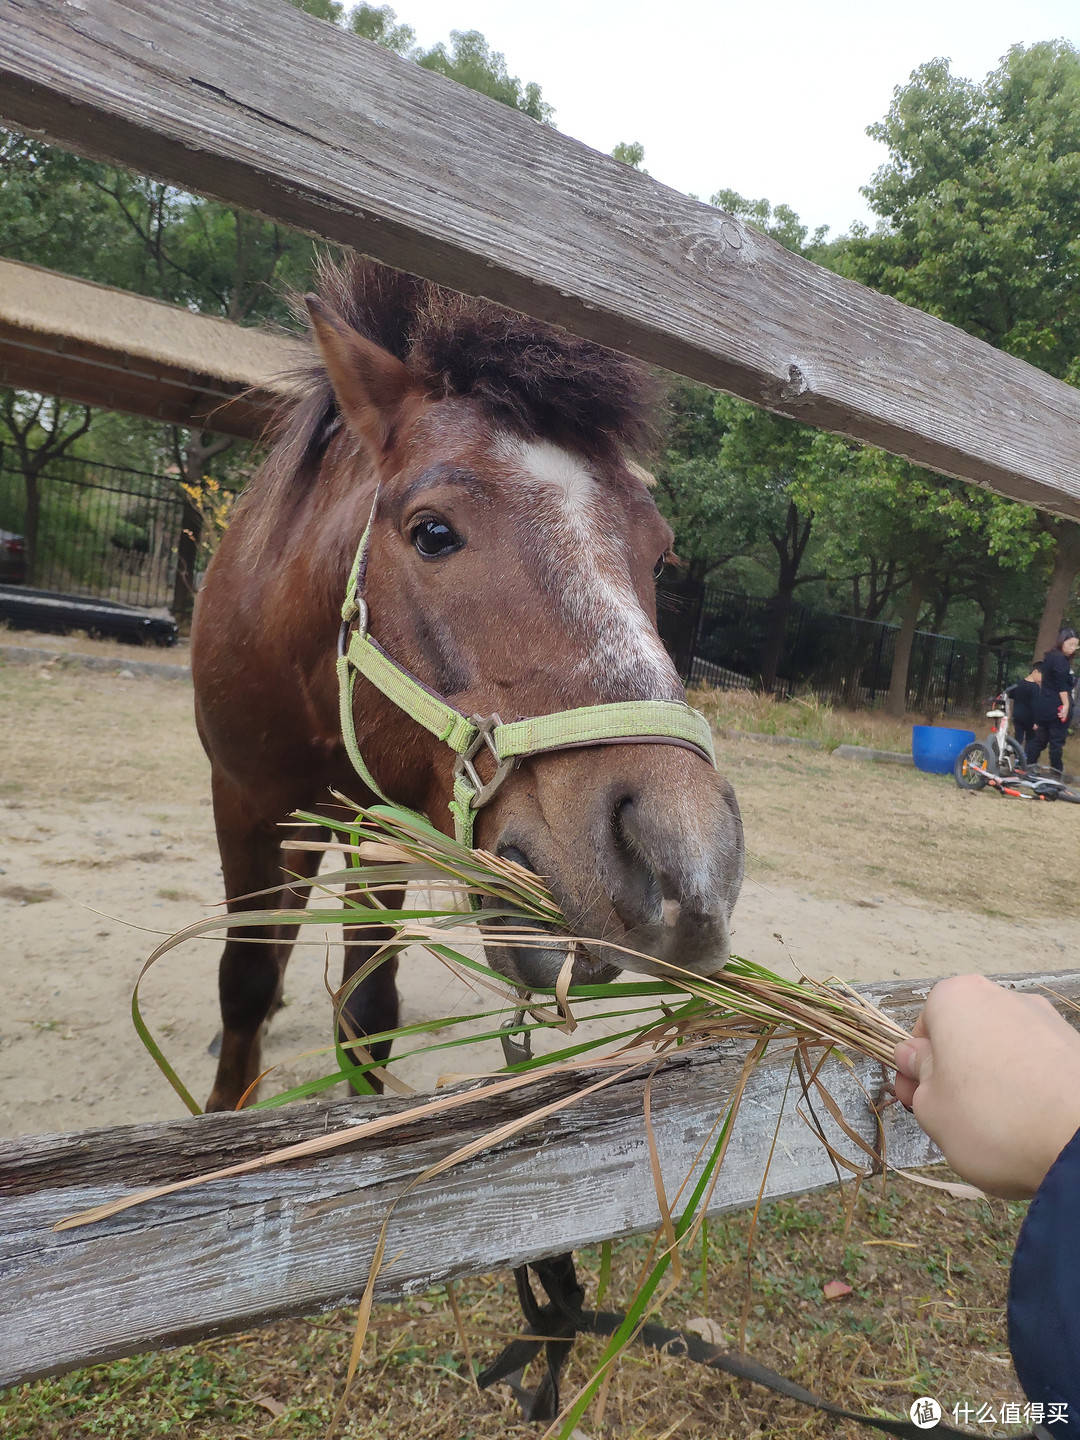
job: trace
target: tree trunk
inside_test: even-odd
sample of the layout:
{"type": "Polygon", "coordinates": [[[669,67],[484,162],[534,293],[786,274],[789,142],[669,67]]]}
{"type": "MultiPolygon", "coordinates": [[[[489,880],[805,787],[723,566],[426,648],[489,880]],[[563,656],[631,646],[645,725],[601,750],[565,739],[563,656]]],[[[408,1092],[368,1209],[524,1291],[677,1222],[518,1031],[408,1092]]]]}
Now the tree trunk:
{"type": "Polygon", "coordinates": [[[907,684],[914,636],[926,586],[926,576],[916,575],[913,579],[905,605],[900,628],[896,641],[889,688],[885,706],[886,713],[895,718],[902,718],[906,712],[907,684]]]}
{"type": "MultiPolygon", "coordinates": [[[[177,544],[177,559],[172,602],[172,615],[182,629],[186,629],[192,617],[196,585],[196,568],[203,523],[202,513],[183,490],[183,510],[181,520],[181,531],[177,544]]],[[[173,427],[173,446],[182,482],[195,487],[200,485],[208,462],[231,447],[234,442],[231,437],[220,437],[207,441],[203,432],[194,431],[189,434],[186,443],[181,447],[179,428],[173,427]]]]}
{"type": "Polygon", "coordinates": [[[778,669],[782,660],[792,602],[792,587],[778,589],[772,600],[770,612],[769,631],[762,658],[761,675],[762,689],[771,693],[775,687],[778,669]]]}
{"type": "Polygon", "coordinates": [[[177,546],[177,555],[172,604],[173,617],[181,628],[190,622],[194,605],[196,564],[203,523],[203,516],[184,492],[180,534],[177,546]]]}
{"type": "Polygon", "coordinates": [[[1071,600],[1075,583],[1080,570],[1080,524],[1065,520],[1057,520],[1054,525],[1057,541],[1051,578],[1035,644],[1033,658],[1035,662],[1040,662],[1048,650],[1053,646],[1071,600]]]}
{"type": "Polygon", "coordinates": [[[776,591],[771,605],[769,634],[765,645],[761,668],[762,686],[766,692],[773,692],[785,645],[788,618],[790,613],[794,589],[799,582],[798,573],[810,536],[814,514],[801,515],[794,501],[789,500],[782,530],[775,530],[769,533],[769,539],[778,556],[779,568],[776,591]]]}

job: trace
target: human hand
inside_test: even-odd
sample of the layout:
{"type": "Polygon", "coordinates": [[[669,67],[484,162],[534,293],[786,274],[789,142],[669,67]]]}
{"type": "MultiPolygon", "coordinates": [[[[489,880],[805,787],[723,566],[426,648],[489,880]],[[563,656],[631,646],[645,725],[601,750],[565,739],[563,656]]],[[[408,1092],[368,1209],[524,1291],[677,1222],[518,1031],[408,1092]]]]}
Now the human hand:
{"type": "Polygon", "coordinates": [[[1010,991],[976,974],[942,980],[931,991],[909,1039],[896,1045],[896,1092],[957,1173],[989,1193],[1011,1199],[1033,1196],[1056,1157],[1080,1127],[1080,1036],[1043,997],[1010,991]]]}
{"type": "Polygon", "coordinates": [[[1062,723],[1066,720],[1068,713],[1068,706],[1063,704],[1059,706],[1057,712],[1058,718],[1062,723]]]}

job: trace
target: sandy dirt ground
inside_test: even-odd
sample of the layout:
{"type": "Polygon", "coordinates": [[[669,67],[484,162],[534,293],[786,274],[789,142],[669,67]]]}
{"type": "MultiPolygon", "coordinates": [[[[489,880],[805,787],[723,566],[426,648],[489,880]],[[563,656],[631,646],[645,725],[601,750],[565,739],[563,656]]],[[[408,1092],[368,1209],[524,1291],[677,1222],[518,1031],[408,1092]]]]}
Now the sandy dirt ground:
{"type": "MultiPolygon", "coordinates": [[[[132,1031],[130,994],[141,965],[160,938],[210,914],[221,897],[205,762],[192,725],[190,687],[171,681],[0,664],[0,1134],[42,1133],[178,1116],[185,1112],[132,1031]]],[[[720,754],[743,806],[749,856],[747,881],[735,914],[734,949],[777,970],[794,961],[810,974],[854,980],[1066,968],[1080,958],[1080,921],[1075,903],[1080,810],[963,795],[951,782],[896,767],[837,761],[820,752],[724,740],[720,754]]],[[[199,1099],[209,1091],[214,1064],[206,1049],[217,1028],[217,940],[199,940],[166,955],[143,982],[143,1012],[181,1075],[199,1099]]],[[[286,1006],[272,1024],[264,1058],[277,1067],[267,1088],[284,1088],[330,1067],[305,1053],[328,1043],[330,1006],[324,987],[326,941],[318,935],[289,965],[286,1006]]],[[[403,1022],[414,1023],[477,1008],[477,998],[429,958],[411,953],[402,959],[403,1022]]],[[[441,1073],[495,1069],[502,1061],[496,1044],[487,1042],[402,1064],[401,1078],[424,1089],[441,1073]]],[[[340,952],[330,951],[330,975],[340,970],[340,952]]]]}

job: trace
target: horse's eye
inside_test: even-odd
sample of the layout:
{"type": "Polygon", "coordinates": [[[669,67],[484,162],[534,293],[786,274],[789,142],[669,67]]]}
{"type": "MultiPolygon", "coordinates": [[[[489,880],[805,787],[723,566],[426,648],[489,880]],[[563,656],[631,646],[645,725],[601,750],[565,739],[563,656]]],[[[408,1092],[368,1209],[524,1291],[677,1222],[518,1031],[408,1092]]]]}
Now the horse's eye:
{"type": "Polygon", "coordinates": [[[438,558],[448,555],[461,547],[464,542],[445,521],[432,517],[426,517],[413,526],[411,533],[412,542],[420,555],[425,558],[438,558]]]}
{"type": "Polygon", "coordinates": [[[658,580],[661,578],[666,562],[666,553],[660,556],[655,566],[653,574],[655,579],[658,580]]]}

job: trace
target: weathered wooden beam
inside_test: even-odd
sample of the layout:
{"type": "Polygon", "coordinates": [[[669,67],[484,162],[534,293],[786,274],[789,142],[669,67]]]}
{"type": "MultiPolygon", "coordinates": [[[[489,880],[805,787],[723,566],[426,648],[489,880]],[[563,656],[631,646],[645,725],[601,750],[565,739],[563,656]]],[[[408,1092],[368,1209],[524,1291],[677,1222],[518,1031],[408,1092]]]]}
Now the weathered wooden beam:
{"type": "Polygon", "coordinates": [[[91,156],[105,158],[344,244],[464,291],[481,294],[787,415],[857,438],[1051,511],[1080,519],[1079,392],[943,322],[812,265],[740,221],[678,193],[508,108],[273,0],[0,0],[0,116],[6,123],[91,156]]]}
{"type": "MultiPolygon", "coordinates": [[[[497,1099],[480,1096],[453,1120],[418,1121],[351,1150],[193,1188],[85,1228],[53,1232],[53,1223],[88,1207],[257,1155],[415,1102],[358,1100],[27,1139],[0,1148],[0,1385],[358,1299],[386,1210],[427,1166],[515,1115],[581,1088],[583,1077],[560,1077],[497,1099]]],[[[659,1219],[642,1110],[641,1074],[599,1093],[405,1195],[394,1211],[378,1293],[387,1297],[656,1227],[659,1219]]],[[[765,1194],[775,1198],[831,1185],[837,1176],[825,1150],[799,1115],[788,1056],[768,1055],[748,1085],[711,1209],[714,1213],[754,1203],[776,1138],[765,1194]]],[[[669,1195],[683,1182],[731,1092],[741,1066],[733,1046],[670,1061],[652,1082],[653,1128],[669,1195]]],[[[866,1096],[881,1094],[881,1067],[861,1062],[853,1072],[832,1064],[826,1082],[849,1122],[870,1143],[876,1135],[866,1096]]],[[[937,1154],[906,1112],[893,1105],[882,1114],[888,1160],[900,1167],[931,1162],[937,1154]]],[[[905,1025],[912,1023],[932,982],[860,987],[905,1025]]],[[[1047,989],[1065,1002],[1080,999],[1080,970],[1062,974],[1000,977],[1014,988],[1047,989]]],[[[825,1117],[831,1141],[856,1160],[860,1154],[825,1117]]]]}

